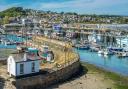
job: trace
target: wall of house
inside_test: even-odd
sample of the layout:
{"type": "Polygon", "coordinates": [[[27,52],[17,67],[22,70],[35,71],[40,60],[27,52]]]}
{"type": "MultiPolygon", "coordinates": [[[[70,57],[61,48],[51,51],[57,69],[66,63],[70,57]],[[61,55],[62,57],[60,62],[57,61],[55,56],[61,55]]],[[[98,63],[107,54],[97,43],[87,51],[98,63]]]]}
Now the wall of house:
{"type": "Polygon", "coordinates": [[[7,61],[8,61],[7,66],[8,64],[8,70],[9,74],[11,74],[15,76],[16,74],[16,65],[14,60],[12,56],[10,56],[7,61]]]}
{"type": "Polygon", "coordinates": [[[17,67],[16,72],[16,76],[22,75],[29,74],[37,72],[39,72],[40,67],[39,69],[40,64],[39,66],[39,60],[35,60],[37,61],[31,61],[25,62],[20,62],[16,64],[17,67]],[[20,64],[24,64],[24,73],[22,74],[20,74],[20,64]],[[35,72],[32,72],[32,63],[34,62],[35,64],[35,72]]]}

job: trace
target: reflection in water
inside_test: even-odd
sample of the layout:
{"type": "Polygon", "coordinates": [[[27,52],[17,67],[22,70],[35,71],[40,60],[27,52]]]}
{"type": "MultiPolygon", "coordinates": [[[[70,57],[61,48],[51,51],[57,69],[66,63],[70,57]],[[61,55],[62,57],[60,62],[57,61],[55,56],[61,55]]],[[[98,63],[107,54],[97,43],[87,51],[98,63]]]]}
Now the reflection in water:
{"type": "Polygon", "coordinates": [[[115,55],[110,55],[112,56],[104,55],[106,56],[96,53],[97,52],[93,52],[85,51],[77,50],[78,54],[79,53],[81,61],[83,61],[87,62],[91,64],[93,64],[97,66],[105,69],[111,71],[118,73],[123,75],[128,76],[128,58],[119,58],[115,55]]]}

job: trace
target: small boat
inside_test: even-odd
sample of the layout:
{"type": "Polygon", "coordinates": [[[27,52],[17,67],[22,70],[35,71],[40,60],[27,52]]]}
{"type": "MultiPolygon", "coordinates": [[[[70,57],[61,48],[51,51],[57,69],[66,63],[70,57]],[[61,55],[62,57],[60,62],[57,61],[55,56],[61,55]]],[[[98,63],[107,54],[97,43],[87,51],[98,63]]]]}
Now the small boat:
{"type": "Polygon", "coordinates": [[[116,52],[123,52],[124,49],[123,48],[115,47],[109,47],[107,48],[109,51],[116,52]]]}
{"type": "Polygon", "coordinates": [[[2,41],[2,39],[0,39],[0,44],[2,41]]]}
{"type": "Polygon", "coordinates": [[[94,52],[98,52],[100,48],[98,47],[92,47],[94,46],[90,47],[90,51],[94,52]]]}
{"type": "Polygon", "coordinates": [[[128,52],[118,52],[117,55],[119,57],[128,57],[128,52]]]}
{"type": "Polygon", "coordinates": [[[22,34],[18,34],[17,37],[22,37],[23,35],[22,34]]]}
{"type": "Polygon", "coordinates": [[[104,55],[113,55],[115,53],[110,50],[105,50],[104,53],[104,55]]]}
{"type": "Polygon", "coordinates": [[[23,45],[25,43],[23,42],[14,42],[14,44],[19,45],[23,45]]]}
{"type": "Polygon", "coordinates": [[[103,55],[113,55],[115,53],[107,51],[103,53],[105,54],[103,55]]]}
{"type": "Polygon", "coordinates": [[[5,46],[6,45],[10,45],[12,43],[9,41],[4,41],[5,46]]]}
{"type": "Polygon", "coordinates": [[[104,54],[104,51],[99,50],[98,53],[99,54],[104,54]]]}
{"type": "Polygon", "coordinates": [[[75,47],[80,50],[89,50],[89,45],[85,45],[77,44],[75,47]]]}

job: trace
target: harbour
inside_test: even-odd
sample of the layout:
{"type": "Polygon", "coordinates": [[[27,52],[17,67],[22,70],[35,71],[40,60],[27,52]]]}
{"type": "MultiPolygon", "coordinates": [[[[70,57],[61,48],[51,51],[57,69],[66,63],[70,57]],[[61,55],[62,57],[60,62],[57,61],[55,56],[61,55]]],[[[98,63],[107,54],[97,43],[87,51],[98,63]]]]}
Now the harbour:
{"type": "MultiPolygon", "coordinates": [[[[110,71],[111,71],[127,76],[128,74],[127,68],[128,68],[127,62],[128,57],[126,56],[128,55],[127,50],[128,45],[127,44],[128,42],[127,33],[124,34],[125,36],[122,35],[118,36],[117,33],[120,32],[120,34],[126,32],[123,30],[124,31],[112,30],[106,30],[107,33],[104,33],[99,27],[99,30],[82,30],[79,32],[74,32],[79,29],[70,29],[64,30],[64,27],[63,29],[59,29],[62,27],[57,27],[58,30],[50,29],[53,30],[53,32],[46,32],[45,34],[45,30],[40,31],[38,28],[38,30],[39,34],[33,35],[35,34],[28,34],[27,32],[23,34],[17,33],[19,32],[15,33],[18,35],[14,35],[9,32],[8,33],[7,35],[1,35],[1,40],[4,39],[5,39],[10,42],[10,44],[5,44],[5,41],[0,43],[0,48],[5,49],[5,48],[12,49],[16,49],[18,45],[19,46],[22,45],[30,41],[32,42],[36,42],[37,43],[37,47],[39,47],[38,44],[37,40],[41,40],[40,37],[48,38],[50,37],[51,39],[58,40],[62,42],[66,42],[66,43],[71,45],[76,48],[72,48],[74,49],[78,49],[74,51],[79,54],[81,62],[82,61],[88,62],[91,64],[93,64],[99,67],[101,67],[110,71]],[[32,39],[28,39],[29,35],[32,39]],[[91,34],[86,33],[89,31],[91,34]],[[58,34],[63,34],[61,35],[56,35],[58,34]],[[62,39],[57,39],[57,38],[61,38],[62,39]],[[12,41],[13,44],[11,44],[12,41]],[[24,39],[23,37],[24,34],[24,39]],[[54,35],[53,37],[53,33],[54,35]],[[50,36],[47,36],[48,35],[50,36]]],[[[19,30],[20,32],[22,31],[20,30],[19,30]]],[[[62,44],[65,45],[65,43],[62,44]]],[[[115,28],[110,28],[113,29],[115,28]]],[[[26,29],[28,29],[27,27],[26,29]]]]}
{"type": "MultiPolygon", "coordinates": [[[[127,65],[128,61],[128,57],[119,57],[117,53],[110,55],[112,54],[108,55],[110,54],[106,55],[108,54],[103,55],[102,53],[99,53],[97,52],[102,49],[98,48],[96,52],[96,50],[94,51],[93,49],[93,51],[89,49],[91,48],[87,47],[82,49],[78,48],[76,48],[78,49],[74,48],[76,53],[77,52],[79,54],[81,62],[82,61],[83,61],[87,62],[91,64],[93,64],[97,66],[113,72],[115,72],[122,75],[128,76],[128,72],[127,67],[128,69],[128,63],[127,65]]],[[[6,45],[5,47],[5,44],[1,44],[1,48],[4,49],[8,48],[9,49],[16,49],[16,45],[15,44],[11,45],[6,45]]],[[[18,38],[15,36],[10,36],[13,37],[14,40],[18,38]]],[[[123,50],[121,49],[117,49],[119,50],[123,52],[123,50]]],[[[21,37],[20,40],[22,40],[21,37]]],[[[117,51],[118,53],[120,52],[118,51],[117,51]]],[[[6,54],[6,51],[5,52],[6,54]]]]}
{"type": "Polygon", "coordinates": [[[59,13],[46,11],[43,12],[39,10],[29,9],[25,9],[21,7],[13,7],[11,8],[0,12],[0,89],[42,89],[46,88],[55,89],[86,89],[84,88],[91,89],[127,89],[128,77],[128,23],[128,16],[104,15],[85,15],[74,13],[59,13]],[[61,88],[59,82],[63,82],[64,86],[67,84],[66,88],[65,88],[61,88]],[[53,84],[57,84],[57,88],[56,87],[50,88],[53,84]],[[94,84],[92,87],[92,83],[94,84]]]}

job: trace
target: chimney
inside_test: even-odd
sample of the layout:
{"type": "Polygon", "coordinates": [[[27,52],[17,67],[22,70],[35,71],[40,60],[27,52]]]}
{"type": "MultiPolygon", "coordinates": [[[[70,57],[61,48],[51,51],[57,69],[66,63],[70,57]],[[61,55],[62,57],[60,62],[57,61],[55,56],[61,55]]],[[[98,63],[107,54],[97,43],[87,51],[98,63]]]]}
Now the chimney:
{"type": "Polygon", "coordinates": [[[23,56],[24,61],[27,61],[27,55],[28,54],[24,53],[24,58],[23,56]]]}

